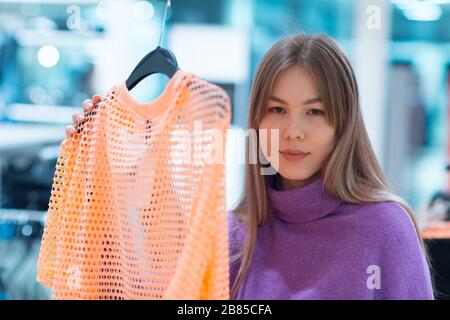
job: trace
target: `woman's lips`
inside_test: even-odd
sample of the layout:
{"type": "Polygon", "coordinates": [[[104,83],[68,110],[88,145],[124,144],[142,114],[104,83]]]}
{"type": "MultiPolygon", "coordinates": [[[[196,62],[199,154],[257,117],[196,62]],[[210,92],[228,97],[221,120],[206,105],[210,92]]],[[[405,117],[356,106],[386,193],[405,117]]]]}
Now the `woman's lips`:
{"type": "Polygon", "coordinates": [[[299,161],[303,159],[310,154],[308,153],[297,152],[293,153],[293,152],[280,151],[280,153],[283,157],[284,158],[289,161],[299,161]]]}

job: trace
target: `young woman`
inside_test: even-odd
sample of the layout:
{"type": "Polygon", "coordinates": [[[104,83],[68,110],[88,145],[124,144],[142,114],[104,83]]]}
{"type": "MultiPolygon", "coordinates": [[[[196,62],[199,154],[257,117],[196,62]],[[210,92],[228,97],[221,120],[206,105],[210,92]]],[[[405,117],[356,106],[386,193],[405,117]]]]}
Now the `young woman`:
{"type": "MultiPolygon", "coordinates": [[[[235,209],[229,213],[230,241],[230,287],[232,299],[434,299],[426,252],[410,207],[399,197],[390,192],[386,180],[374,154],[363,122],[354,72],[345,54],[332,39],[324,35],[314,36],[297,34],[278,41],[264,56],[253,80],[248,118],[248,129],[278,129],[278,141],[266,141],[269,147],[260,149],[267,160],[279,156],[275,175],[263,175],[261,169],[268,165],[246,163],[245,187],[243,197],[235,209]],[[274,142],[280,147],[278,155],[267,154],[274,142]]],[[[89,110],[100,98],[96,96],[84,104],[84,109],[89,110]]],[[[82,120],[77,113],[74,118],[75,125],[82,120]]],[[[67,127],[67,135],[71,134],[75,128],[67,127]]]]}

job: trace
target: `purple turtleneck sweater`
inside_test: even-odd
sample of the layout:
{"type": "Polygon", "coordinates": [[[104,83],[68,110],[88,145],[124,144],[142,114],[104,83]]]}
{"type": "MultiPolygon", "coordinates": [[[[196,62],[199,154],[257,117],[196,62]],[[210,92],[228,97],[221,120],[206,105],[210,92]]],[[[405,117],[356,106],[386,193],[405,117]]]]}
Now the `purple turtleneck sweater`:
{"type": "MultiPolygon", "coordinates": [[[[324,191],[323,177],[301,188],[283,191],[276,176],[266,176],[267,196],[269,208],[269,219],[258,229],[256,245],[250,269],[235,299],[266,299],[270,300],[277,299],[433,299],[429,268],[423,255],[413,223],[405,211],[396,202],[389,202],[358,204],[348,204],[324,191]]],[[[243,243],[245,234],[245,226],[237,221],[233,213],[229,211],[230,254],[235,254],[243,243]]],[[[239,266],[239,261],[230,265],[230,285],[234,282],[239,266]]]]}

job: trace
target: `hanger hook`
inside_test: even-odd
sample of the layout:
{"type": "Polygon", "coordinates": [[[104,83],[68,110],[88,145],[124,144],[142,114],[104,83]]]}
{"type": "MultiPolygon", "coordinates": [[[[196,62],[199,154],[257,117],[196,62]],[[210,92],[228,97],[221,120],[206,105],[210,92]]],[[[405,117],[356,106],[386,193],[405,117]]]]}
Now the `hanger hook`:
{"type": "Polygon", "coordinates": [[[159,46],[161,46],[164,35],[166,21],[168,9],[171,5],[171,0],[167,0],[166,3],[163,16],[161,30],[159,42],[159,46]]]}

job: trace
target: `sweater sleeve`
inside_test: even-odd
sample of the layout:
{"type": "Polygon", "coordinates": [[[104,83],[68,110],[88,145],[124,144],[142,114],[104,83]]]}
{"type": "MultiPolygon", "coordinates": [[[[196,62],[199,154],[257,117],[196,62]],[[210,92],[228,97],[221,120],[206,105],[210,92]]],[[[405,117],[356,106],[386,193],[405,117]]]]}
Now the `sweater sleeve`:
{"type": "Polygon", "coordinates": [[[383,210],[381,222],[383,226],[379,234],[380,248],[380,265],[379,269],[381,281],[380,282],[380,290],[375,290],[375,299],[397,300],[433,300],[433,292],[429,267],[419,241],[417,233],[413,223],[410,217],[402,207],[395,203],[388,203],[388,210],[383,210]]]}
{"type": "Polygon", "coordinates": [[[45,227],[43,233],[38,260],[37,282],[51,288],[53,287],[53,282],[57,271],[56,260],[58,248],[59,236],[59,225],[63,215],[64,215],[67,197],[67,189],[69,185],[74,165],[73,162],[78,150],[80,140],[77,133],[70,138],[65,140],[61,143],[54,175],[51,193],[45,227]]]}

